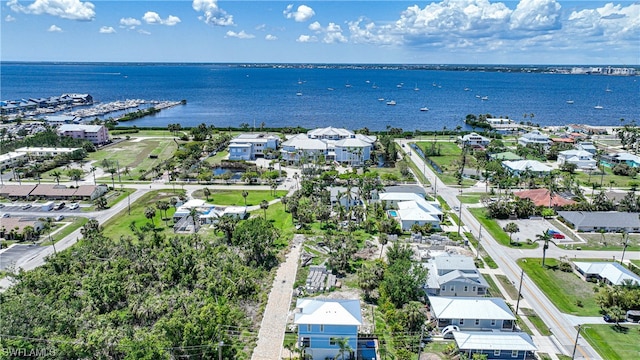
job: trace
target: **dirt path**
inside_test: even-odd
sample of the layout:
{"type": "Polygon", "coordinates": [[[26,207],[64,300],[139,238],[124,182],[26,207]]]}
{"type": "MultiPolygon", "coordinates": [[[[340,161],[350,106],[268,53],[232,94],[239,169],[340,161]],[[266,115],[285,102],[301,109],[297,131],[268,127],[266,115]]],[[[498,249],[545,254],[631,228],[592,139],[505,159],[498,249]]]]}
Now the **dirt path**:
{"type": "Polygon", "coordinates": [[[287,255],[285,262],[281,264],[276,274],[266,307],[258,335],[258,341],[252,355],[252,360],[272,360],[281,359],[281,353],[294,284],[297,272],[299,257],[304,239],[304,235],[295,235],[292,244],[290,252],[287,255]]]}

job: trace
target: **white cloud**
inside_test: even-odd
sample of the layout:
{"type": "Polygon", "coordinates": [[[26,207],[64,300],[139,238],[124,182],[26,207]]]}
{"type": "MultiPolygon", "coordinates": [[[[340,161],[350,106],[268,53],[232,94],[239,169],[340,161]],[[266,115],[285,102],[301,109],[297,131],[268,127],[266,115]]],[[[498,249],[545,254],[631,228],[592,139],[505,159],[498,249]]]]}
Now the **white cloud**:
{"type": "Polygon", "coordinates": [[[267,34],[265,37],[265,40],[270,41],[274,41],[278,39],[277,36],[271,34],[267,34]]]}
{"type": "Polygon", "coordinates": [[[347,38],[343,35],[342,30],[340,26],[332,22],[329,23],[328,26],[323,28],[319,22],[315,21],[308,26],[309,30],[316,32],[317,35],[322,35],[322,43],[343,43],[347,42],[347,38]]]}
{"type": "Polygon", "coordinates": [[[233,16],[228,14],[222,9],[218,7],[217,0],[193,0],[192,7],[195,11],[204,13],[199,18],[208,24],[216,26],[230,26],[234,25],[233,16]]]}
{"type": "Polygon", "coordinates": [[[254,35],[250,34],[247,33],[243,30],[239,32],[235,32],[230,30],[226,32],[226,37],[232,37],[242,39],[251,39],[255,37],[254,35]]]}
{"type": "Polygon", "coordinates": [[[169,26],[173,26],[181,22],[180,18],[172,15],[169,15],[166,19],[162,19],[158,13],[149,11],[144,14],[142,19],[148,24],[157,24],[169,26]]]}
{"type": "Polygon", "coordinates": [[[576,32],[575,37],[581,34],[595,36],[601,36],[605,42],[618,41],[622,39],[626,39],[637,42],[638,37],[640,33],[640,3],[631,4],[626,7],[609,3],[602,7],[594,9],[588,9],[572,12],[565,27],[570,32],[576,32]]]}
{"type": "Polygon", "coordinates": [[[151,32],[147,31],[143,29],[138,29],[138,31],[136,31],[140,34],[145,35],[151,35],[151,32]]]}
{"type": "Polygon", "coordinates": [[[116,31],[113,27],[107,26],[102,26],[99,31],[99,33],[104,34],[109,34],[116,33],[116,31]]]}
{"type": "Polygon", "coordinates": [[[310,7],[306,5],[300,5],[296,11],[292,11],[293,9],[293,4],[289,4],[282,13],[288,19],[293,19],[297,22],[303,22],[307,21],[312,18],[315,14],[314,10],[310,7]]]}
{"type": "Polygon", "coordinates": [[[16,20],[13,16],[9,15],[8,14],[5,18],[5,21],[8,22],[14,22],[16,20]]]}
{"type": "Polygon", "coordinates": [[[312,42],[316,42],[318,41],[316,37],[315,36],[305,35],[301,35],[295,40],[298,42],[305,43],[312,42]]]}
{"type": "Polygon", "coordinates": [[[47,31],[50,32],[62,32],[63,30],[59,27],[55,25],[51,25],[48,29],[47,31]]]}
{"type": "Polygon", "coordinates": [[[522,30],[530,30],[534,31],[559,29],[562,26],[559,20],[561,7],[556,0],[521,0],[511,15],[511,29],[522,30]]]}
{"type": "Polygon", "coordinates": [[[121,18],[119,22],[122,28],[123,27],[127,27],[131,29],[133,29],[137,26],[141,25],[141,21],[137,19],[129,17],[130,18],[121,18]]]}
{"type": "Polygon", "coordinates": [[[90,2],[83,2],[79,0],[36,0],[32,3],[26,6],[24,6],[17,1],[19,0],[9,0],[6,5],[15,12],[21,12],[27,14],[31,14],[38,15],[45,14],[66,19],[86,21],[93,20],[96,14],[94,10],[94,4],[90,2]]]}

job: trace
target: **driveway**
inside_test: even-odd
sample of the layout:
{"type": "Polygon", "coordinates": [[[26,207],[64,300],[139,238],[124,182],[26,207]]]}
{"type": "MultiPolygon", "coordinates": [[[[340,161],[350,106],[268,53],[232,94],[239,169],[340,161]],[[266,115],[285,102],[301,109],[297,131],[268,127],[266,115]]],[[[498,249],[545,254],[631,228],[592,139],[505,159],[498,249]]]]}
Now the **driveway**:
{"type": "MultiPolygon", "coordinates": [[[[548,229],[557,231],[563,233],[547,220],[541,218],[539,219],[528,219],[506,220],[497,220],[498,224],[503,228],[509,223],[513,222],[517,224],[520,230],[519,232],[513,234],[512,238],[514,242],[526,242],[527,239],[536,240],[537,236],[547,231],[548,229]]],[[[562,239],[553,239],[556,243],[565,241],[570,243],[572,239],[568,238],[562,239]]]]}

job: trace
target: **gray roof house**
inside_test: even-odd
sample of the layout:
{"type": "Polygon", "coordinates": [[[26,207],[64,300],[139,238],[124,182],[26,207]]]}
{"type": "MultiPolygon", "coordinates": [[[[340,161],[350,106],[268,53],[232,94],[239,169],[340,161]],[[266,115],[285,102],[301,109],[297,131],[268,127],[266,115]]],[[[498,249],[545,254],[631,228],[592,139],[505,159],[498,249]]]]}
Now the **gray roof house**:
{"type": "Polygon", "coordinates": [[[533,354],[537,349],[532,339],[527,333],[521,332],[469,332],[457,331],[453,333],[456,344],[460,352],[466,354],[469,360],[475,353],[487,355],[487,359],[521,359],[534,358],[533,354]]]}
{"type": "Polygon", "coordinates": [[[429,296],[430,309],[433,315],[437,320],[437,328],[442,329],[450,325],[454,325],[458,326],[460,331],[513,331],[515,326],[515,317],[510,309],[504,300],[500,298],[476,297],[459,297],[429,296]]]}
{"type": "Polygon", "coordinates": [[[424,288],[427,295],[444,296],[461,296],[466,297],[485,296],[489,286],[485,279],[479,272],[474,263],[473,258],[467,256],[455,255],[445,253],[429,260],[426,264],[428,271],[428,277],[424,288]]]}
{"type": "Polygon", "coordinates": [[[565,211],[558,211],[558,215],[564,219],[571,227],[578,231],[586,232],[590,232],[602,230],[609,232],[616,232],[624,230],[630,233],[635,233],[640,232],[640,220],[639,213],[615,212],[616,211],[607,212],[565,211]]]}
{"type": "Polygon", "coordinates": [[[637,275],[617,262],[573,262],[575,271],[586,281],[588,281],[592,279],[603,282],[610,285],[621,285],[626,281],[640,285],[640,276],[637,275]]]}

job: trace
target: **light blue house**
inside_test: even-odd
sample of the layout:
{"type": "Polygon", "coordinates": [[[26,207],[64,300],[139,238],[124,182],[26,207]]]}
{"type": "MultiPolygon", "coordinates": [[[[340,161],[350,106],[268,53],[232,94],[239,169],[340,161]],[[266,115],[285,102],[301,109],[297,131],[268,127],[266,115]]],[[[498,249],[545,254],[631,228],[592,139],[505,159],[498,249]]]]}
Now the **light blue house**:
{"type": "Polygon", "coordinates": [[[437,319],[437,328],[442,329],[450,325],[455,325],[461,331],[513,331],[515,328],[515,322],[516,318],[504,300],[500,298],[478,297],[459,297],[429,296],[430,307],[434,318],[437,319]]]}
{"type": "Polygon", "coordinates": [[[277,149],[280,139],[275,135],[246,133],[248,134],[241,134],[230,141],[229,148],[229,160],[253,160],[259,157],[265,157],[267,150],[270,149],[274,150],[277,149]]]}
{"type": "Polygon", "coordinates": [[[330,299],[306,299],[297,299],[294,322],[298,328],[298,346],[305,347],[305,353],[315,359],[340,358],[340,348],[337,343],[337,339],[347,339],[350,350],[344,353],[344,359],[352,359],[357,350],[358,327],[363,324],[359,300],[330,299]]]}

